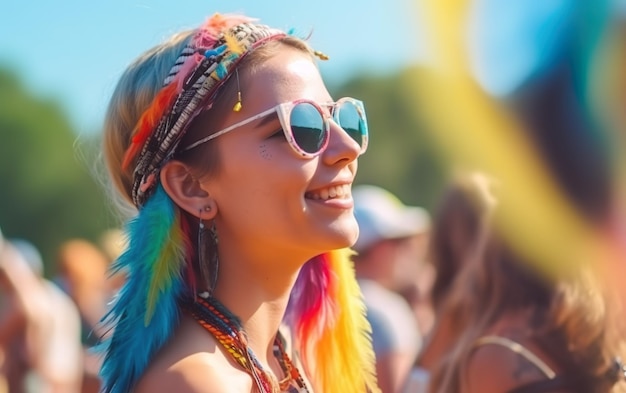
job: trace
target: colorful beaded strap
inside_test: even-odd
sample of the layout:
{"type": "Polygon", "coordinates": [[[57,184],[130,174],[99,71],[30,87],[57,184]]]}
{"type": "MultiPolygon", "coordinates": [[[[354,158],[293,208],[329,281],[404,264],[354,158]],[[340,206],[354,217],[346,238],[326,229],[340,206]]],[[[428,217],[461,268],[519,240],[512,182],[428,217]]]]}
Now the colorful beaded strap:
{"type": "Polygon", "coordinates": [[[276,381],[263,367],[248,345],[245,332],[238,318],[234,315],[223,305],[213,297],[208,296],[208,292],[204,292],[197,295],[196,300],[189,308],[190,313],[200,325],[215,337],[215,338],[231,357],[245,370],[250,374],[261,393],[277,393],[281,392],[294,393],[310,393],[299,370],[291,360],[285,350],[285,341],[279,331],[274,342],[274,354],[286,376],[282,381],[276,381]]]}

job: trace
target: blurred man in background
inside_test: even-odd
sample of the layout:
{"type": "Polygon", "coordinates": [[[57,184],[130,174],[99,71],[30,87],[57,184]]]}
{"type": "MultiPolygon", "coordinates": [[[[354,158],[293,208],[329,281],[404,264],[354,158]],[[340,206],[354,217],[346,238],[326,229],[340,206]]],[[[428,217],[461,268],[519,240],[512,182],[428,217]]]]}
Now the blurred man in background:
{"type": "Polygon", "coordinates": [[[417,320],[415,314],[406,300],[399,293],[415,286],[420,262],[425,252],[422,235],[428,231],[429,223],[429,214],[422,208],[405,206],[396,196],[381,188],[370,185],[362,185],[354,188],[353,195],[355,206],[355,214],[360,230],[359,237],[354,247],[358,254],[355,258],[355,269],[367,309],[367,315],[373,330],[373,341],[379,385],[383,393],[396,393],[402,391],[411,366],[415,360],[422,341],[417,320]]]}

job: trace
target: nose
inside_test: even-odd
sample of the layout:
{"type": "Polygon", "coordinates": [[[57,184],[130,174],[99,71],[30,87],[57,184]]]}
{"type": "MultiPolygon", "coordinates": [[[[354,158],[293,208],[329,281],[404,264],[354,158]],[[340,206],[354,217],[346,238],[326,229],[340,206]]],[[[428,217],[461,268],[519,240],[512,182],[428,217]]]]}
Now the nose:
{"type": "Polygon", "coordinates": [[[355,161],[360,154],[361,148],[359,144],[342,128],[334,121],[330,119],[330,129],[328,146],[322,155],[323,161],[328,165],[333,165],[339,162],[349,163],[355,161]]]}

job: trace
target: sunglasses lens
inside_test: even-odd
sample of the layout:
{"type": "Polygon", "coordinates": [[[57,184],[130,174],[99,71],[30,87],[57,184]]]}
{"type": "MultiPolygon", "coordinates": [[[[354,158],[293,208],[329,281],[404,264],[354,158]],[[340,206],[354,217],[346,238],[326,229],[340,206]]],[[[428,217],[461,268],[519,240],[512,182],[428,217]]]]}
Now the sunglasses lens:
{"type": "Polygon", "coordinates": [[[365,120],[362,113],[362,109],[358,108],[356,103],[349,101],[345,101],[336,109],[335,116],[335,121],[361,146],[363,146],[363,141],[364,137],[367,133],[367,128],[365,120]]]}
{"type": "Polygon", "coordinates": [[[323,147],[326,142],[327,134],[324,127],[324,121],[321,114],[316,107],[309,103],[303,102],[293,107],[290,116],[290,121],[292,134],[296,144],[306,153],[314,154],[319,152],[323,147]]]}

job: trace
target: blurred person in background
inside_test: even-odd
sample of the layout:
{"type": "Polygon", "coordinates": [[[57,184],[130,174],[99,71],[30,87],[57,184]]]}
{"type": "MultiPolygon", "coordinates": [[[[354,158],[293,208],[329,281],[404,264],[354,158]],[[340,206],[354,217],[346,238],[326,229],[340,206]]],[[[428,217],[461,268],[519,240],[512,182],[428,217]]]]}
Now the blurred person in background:
{"type": "MultiPolygon", "coordinates": [[[[578,268],[558,277],[548,277],[534,268],[491,228],[483,233],[484,239],[480,245],[481,249],[470,257],[443,304],[444,319],[454,317],[444,348],[434,355],[440,355],[433,373],[431,391],[441,393],[456,392],[471,393],[530,392],[592,393],[611,392],[615,384],[624,379],[624,368],[619,359],[623,351],[623,338],[619,332],[620,312],[589,269],[578,268]]],[[[494,215],[502,208],[495,207],[494,215]]]]}
{"type": "Polygon", "coordinates": [[[367,316],[372,326],[372,334],[379,385],[383,393],[397,393],[403,391],[409,371],[421,347],[422,341],[416,316],[405,298],[401,296],[400,292],[413,287],[417,279],[419,263],[424,254],[420,236],[429,228],[429,215],[424,209],[405,205],[394,195],[385,189],[371,185],[357,185],[352,192],[355,205],[354,211],[359,227],[359,236],[354,248],[357,253],[354,257],[356,274],[367,308],[367,316]]]}
{"type": "Polygon", "coordinates": [[[472,256],[479,244],[479,239],[489,212],[493,207],[495,200],[491,190],[492,182],[486,175],[478,172],[469,172],[456,175],[444,191],[433,218],[431,241],[429,249],[429,261],[435,266],[436,276],[433,285],[431,294],[433,305],[436,310],[441,310],[445,298],[466,261],[472,256]]]}
{"type": "Polygon", "coordinates": [[[433,216],[431,241],[429,245],[429,261],[434,267],[436,276],[432,288],[431,299],[435,314],[434,327],[426,338],[416,364],[416,375],[427,378],[454,343],[468,317],[465,309],[448,310],[445,306],[446,300],[462,270],[471,259],[475,258],[480,249],[489,215],[495,203],[491,188],[493,183],[485,174],[477,172],[463,172],[454,177],[446,188],[433,216]]]}
{"type": "Polygon", "coordinates": [[[397,291],[406,301],[413,311],[418,323],[418,327],[420,336],[425,337],[431,333],[435,319],[434,310],[432,304],[431,295],[435,277],[435,270],[433,264],[428,261],[428,249],[430,241],[430,225],[427,225],[422,232],[415,236],[413,240],[414,241],[415,255],[414,265],[406,273],[414,275],[414,280],[407,279],[397,291]]]}
{"type": "Polygon", "coordinates": [[[38,250],[29,242],[19,239],[3,240],[0,246],[0,290],[3,294],[3,300],[0,311],[0,348],[4,353],[4,362],[0,367],[0,373],[5,375],[9,392],[56,393],[77,393],[81,391],[82,377],[82,353],[80,345],[80,320],[75,304],[56,285],[43,277],[43,264],[38,250]]]}
{"type": "MultiPolygon", "coordinates": [[[[84,362],[83,393],[95,393],[99,391],[101,383],[98,374],[102,361],[101,356],[95,352],[94,348],[106,334],[100,323],[106,312],[107,305],[112,299],[115,293],[123,283],[124,275],[119,273],[109,277],[108,270],[112,262],[108,253],[87,239],[75,238],[66,240],[59,246],[56,257],[57,273],[55,280],[70,297],[77,306],[80,314],[81,328],[81,339],[84,355],[84,362]]],[[[109,242],[110,252],[115,253],[114,246],[120,239],[114,239],[115,234],[112,232],[103,234],[103,239],[109,242]]]]}
{"type": "Polygon", "coordinates": [[[88,240],[76,238],[67,240],[58,247],[56,257],[57,275],[54,280],[74,301],[80,312],[82,326],[81,335],[83,344],[89,347],[98,343],[101,333],[97,329],[102,318],[106,311],[106,307],[112,296],[112,292],[107,281],[107,272],[110,262],[106,254],[94,243],[88,240]]]}
{"type": "Polygon", "coordinates": [[[114,228],[105,231],[100,235],[98,243],[99,246],[107,257],[108,266],[107,271],[107,291],[113,296],[121,289],[127,277],[125,271],[118,271],[114,272],[110,267],[114,262],[123,252],[127,246],[127,240],[124,235],[123,230],[118,228],[114,228]]]}

